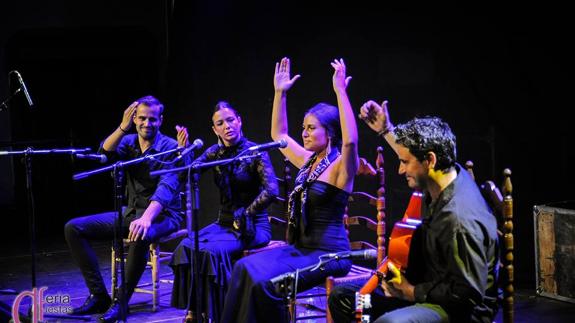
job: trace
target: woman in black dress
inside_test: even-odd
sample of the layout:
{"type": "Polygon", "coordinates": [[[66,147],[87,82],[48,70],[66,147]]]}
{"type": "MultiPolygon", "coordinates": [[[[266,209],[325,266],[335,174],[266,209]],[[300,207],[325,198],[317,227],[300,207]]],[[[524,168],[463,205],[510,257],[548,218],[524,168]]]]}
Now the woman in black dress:
{"type": "MultiPolygon", "coordinates": [[[[220,207],[217,221],[200,230],[199,235],[200,244],[199,283],[202,290],[203,315],[212,321],[219,322],[233,262],[240,258],[243,250],[265,246],[270,241],[271,231],[266,209],[275,199],[278,193],[278,186],[274,171],[267,153],[262,153],[261,157],[253,158],[221,166],[214,167],[214,180],[220,192],[220,207]]],[[[212,118],[213,124],[212,128],[218,139],[218,143],[210,147],[193,162],[204,162],[232,158],[255,144],[243,137],[241,129],[242,123],[240,116],[228,103],[222,101],[217,104],[212,118]]],[[[197,287],[193,286],[193,276],[189,269],[194,241],[186,238],[177,247],[170,262],[175,274],[172,295],[172,307],[184,308],[190,303],[190,309],[194,309],[197,287]]],[[[177,126],[179,146],[186,146],[188,142],[187,128],[177,126]]],[[[194,317],[194,313],[188,313],[187,319],[194,317]]]]}
{"type": "MultiPolygon", "coordinates": [[[[305,116],[302,131],[303,147],[287,134],[286,93],[300,75],[290,78],[290,60],[284,57],[276,66],[274,78],[275,93],[273,106],[271,131],[273,140],[286,140],[288,145],[282,152],[299,170],[294,189],[290,196],[288,238],[289,245],[242,258],[234,266],[231,282],[226,297],[222,322],[285,322],[289,319],[286,309],[283,295],[270,280],[275,277],[317,263],[319,256],[328,253],[348,251],[350,247],[343,221],[343,217],[349,194],[352,190],[354,178],[358,167],[357,138],[357,128],[346,90],[350,77],[346,77],[345,66],[343,60],[335,60],[330,64],[334,67],[333,87],[337,97],[338,108],[327,104],[321,103],[310,109],[305,116]]],[[[300,272],[298,282],[298,290],[308,289],[324,281],[327,276],[343,276],[351,269],[351,263],[348,259],[328,263],[323,270],[300,272]]]]}

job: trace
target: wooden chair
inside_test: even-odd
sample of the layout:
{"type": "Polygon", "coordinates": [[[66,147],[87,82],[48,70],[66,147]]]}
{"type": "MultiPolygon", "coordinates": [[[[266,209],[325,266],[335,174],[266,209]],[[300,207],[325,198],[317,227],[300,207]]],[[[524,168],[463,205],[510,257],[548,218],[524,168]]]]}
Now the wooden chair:
{"type": "MultiPolygon", "coordinates": [[[[376,214],[376,222],[367,216],[350,216],[347,211],[344,217],[344,223],[349,234],[350,230],[361,227],[366,229],[376,234],[376,246],[366,241],[350,241],[351,250],[373,249],[377,250],[377,264],[381,263],[386,255],[385,238],[386,227],[385,224],[385,179],[383,149],[382,147],[377,147],[376,170],[364,159],[360,159],[360,166],[356,175],[374,177],[377,188],[376,197],[366,192],[354,191],[350,197],[350,204],[362,202],[366,203],[375,208],[376,214]]],[[[325,295],[326,299],[326,304],[328,304],[329,296],[334,287],[344,283],[364,281],[371,277],[376,267],[372,268],[367,268],[353,264],[350,271],[345,277],[327,277],[325,285],[326,291],[325,295]]],[[[326,323],[334,322],[326,305],[326,323]]]]}
{"type": "MultiPolygon", "coordinates": [[[[161,280],[162,277],[172,275],[172,273],[162,274],[160,272],[161,263],[170,260],[173,252],[161,251],[160,246],[163,243],[182,238],[187,236],[187,229],[181,229],[159,240],[158,242],[150,244],[149,249],[149,258],[145,269],[151,269],[151,282],[142,283],[137,286],[134,291],[136,293],[144,293],[152,295],[152,311],[155,312],[159,305],[159,284],[162,282],[170,282],[161,280]]],[[[112,248],[111,256],[112,288],[112,299],[114,299],[117,293],[118,271],[120,259],[112,248]]],[[[126,239],[124,239],[124,245],[127,246],[130,242],[126,239]]]]}
{"type": "MultiPolygon", "coordinates": [[[[168,243],[185,237],[189,234],[187,229],[182,229],[162,238],[156,242],[149,245],[149,255],[146,268],[151,270],[151,281],[146,283],[141,283],[134,289],[134,293],[143,293],[152,295],[152,311],[155,312],[159,305],[159,283],[173,283],[173,280],[162,280],[163,277],[172,276],[172,273],[160,274],[161,263],[170,261],[173,252],[163,251],[160,249],[161,244],[168,243]]],[[[111,288],[112,292],[111,296],[114,300],[118,289],[118,274],[120,258],[115,252],[114,248],[112,246],[111,257],[111,275],[112,283],[111,288]]],[[[185,195],[180,192],[180,197],[182,201],[183,205],[185,205],[185,195]]],[[[124,239],[123,242],[126,248],[130,243],[128,239],[124,239]]]]}
{"type": "MultiPolygon", "coordinates": [[[[480,190],[487,203],[491,206],[498,223],[498,235],[502,243],[501,254],[501,266],[504,270],[500,271],[498,279],[498,284],[503,291],[502,310],[502,315],[504,323],[510,323],[514,321],[514,268],[513,264],[514,258],[513,215],[513,204],[511,174],[511,170],[505,169],[503,173],[504,180],[500,190],[493,182],[489,180],[480,185],[480,190]]],[[[465,166],[470,175],[475,179],[473,168],[473,162],[467,161],[465,166]]]]}

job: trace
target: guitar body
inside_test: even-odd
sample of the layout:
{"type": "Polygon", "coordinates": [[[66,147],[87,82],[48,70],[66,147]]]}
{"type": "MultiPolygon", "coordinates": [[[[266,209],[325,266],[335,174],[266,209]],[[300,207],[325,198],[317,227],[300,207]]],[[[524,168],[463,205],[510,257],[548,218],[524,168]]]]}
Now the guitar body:
{"type": "Polygon", "coordinates": [[[404,274],[408,264],[409,252],[412,238],[414,232],[421,223],[421,215],[422,193],[416,191],[412,195],[405,213],[401,221],[395,223],[389,242],[388,251],[388,255],[379,266],[376,272],[366,283],[360,290],[359,293],[364,295],[369,294],[375,290],[380,283],[387,275],[389,262],[396,266],[404,274]]]}

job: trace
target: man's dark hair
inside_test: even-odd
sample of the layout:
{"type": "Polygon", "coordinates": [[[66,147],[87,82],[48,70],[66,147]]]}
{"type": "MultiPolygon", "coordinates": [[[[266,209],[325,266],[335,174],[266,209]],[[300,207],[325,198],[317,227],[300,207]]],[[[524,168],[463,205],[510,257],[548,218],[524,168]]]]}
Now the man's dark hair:
{"type": "Polygon", "coordinates": [[[415,118],[404,124],[398,125],[394,131],[396,138],[396,143],[404,146],[421,162],[426,160],[429,152],[434,152],[437,158],[435,169],[444,171],[445,172],[455,165],[456,159],[456,137],[452,132],[448,124],[439,118],[427,116],[423,118],[415,118]]]}
{"type": "Polygon", "coordinates": [[[152,107],[158,107],[161,115],[163,114],[164,106],[158,99],[150,95],[142,97],[136,100],[139,104],[143,104],[151,108],[152,107]]]}

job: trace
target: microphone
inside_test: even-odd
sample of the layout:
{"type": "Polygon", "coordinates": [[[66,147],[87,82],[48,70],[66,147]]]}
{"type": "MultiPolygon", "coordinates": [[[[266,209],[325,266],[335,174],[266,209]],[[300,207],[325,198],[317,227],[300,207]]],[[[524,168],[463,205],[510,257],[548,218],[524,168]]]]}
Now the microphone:
{"type": "MultiPolygon", "coordinates": [[[[313,271],[319,268],[324,264],[332,260],[350,259],[355,260],[373,260],[377,259],[377,250],[371,249],[367,249],[365,250],[359,250],[346,252],[332,253],[324,254],[319,257],[320,260],[319,264],[310,266],[300,269],[300,272],[306,271],[310,269],[313,271]]],[[[269,279],[271,283],[274,284],[280,283],[288,278],[294,278],[297,274],[294,272],[288,272],[269,279]]]]}
{"type": "Polygon", "coordinates": [[[200,139],[195,139],[191,146],[187,147],[181,152],[179,156],[177,156],[175,160],[179,160],[192,151],[197,149],[201,149],[203,146],[203,141],[200,139]]]}
{"type": "Polygon", "coordinates": [[[330,258],[338,260],[341,259],[364,260],[370,260],[377,259],[377,250],[371,249],[366,249],[364,250],[359,250],[346,252],[332,253],[327,254],[322,256],[323,257],[330,258]]]}
{"type": "Polygon", "coordinates": [[[14,70],[13,72],[16,74],[18,81],[22,90],[23,91],[28,103],[30,107],[33,107],[34,104],[25,84],[21,75],[18,71],[14,70]]]}
{"type": "Polygon", "coordinates": [[[248,148],[249,151],[257,151],[259,152],[268,150],[276,148],[283,148],[287,147],[287,142],[284,138],[279,141],[275,142],[271,142],[259,145],[253,146],[248,148]]]}
{"type": "Polygon", "coordinates": [[[108,159],[106,155],[102,154],[75,154],[76,157],[80,159],[86,159],[99,161],[101,163],[106,163],[108,159]]]}

